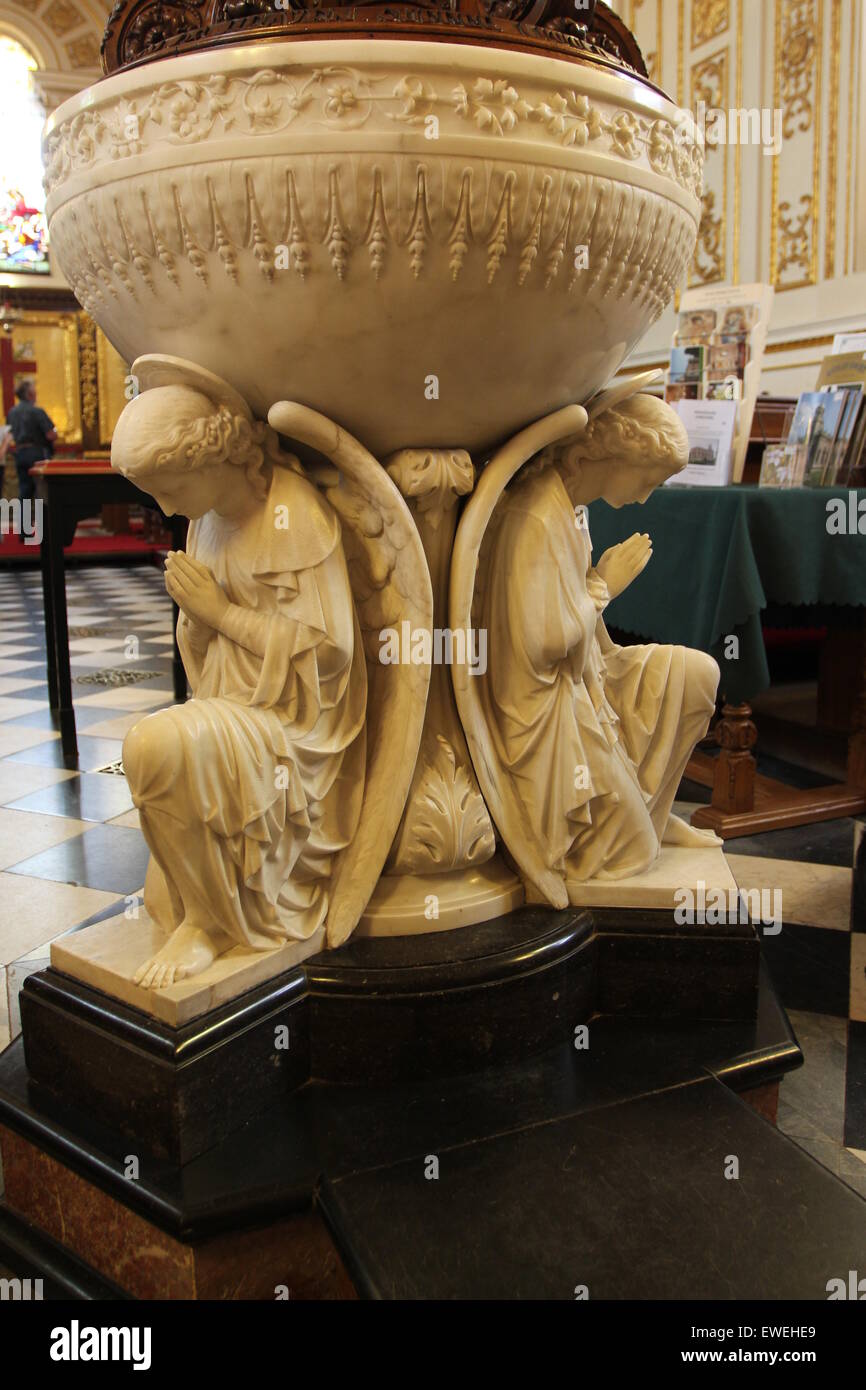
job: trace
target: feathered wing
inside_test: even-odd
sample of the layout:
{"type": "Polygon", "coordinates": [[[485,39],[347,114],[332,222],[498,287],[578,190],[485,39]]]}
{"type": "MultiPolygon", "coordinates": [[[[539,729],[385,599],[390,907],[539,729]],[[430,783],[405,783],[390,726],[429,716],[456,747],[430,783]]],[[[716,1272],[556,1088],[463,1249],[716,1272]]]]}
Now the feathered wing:
{"type": "Polygon", "coordinates": [[[430,662],[384,665],[379,659],[381,629],[401,629],[401,622],[409,622],[411,631],[433,628],[433,598],[428,566],[417,528],[406,503],[384,468],[356,439],[320,413],[293,402],[279,402],[269,410],[269,424],[281,434],[315,448],[331,460],[338,473],[320,484],[340,517],[350,580],[365,644],[368,667],[367,768],[360,821],[354,839],[337,858],[333,867],[327,928],[328,946],[340,946],[353,932],[379,879],[403,812],[413,776],[423,728],[430,677],[430,662]]]}
{"type": "MultiPolygon", "coordinates": [[[[483,472],[458,524],[453,552],[450,586],[449,620],[452,631],[469,628],[481,614],[490,538],[487,533],[496,507],[506,487],[522,465],[542,449],[584,430],[589,416],[581,406],[569,406],[541,420],[516,435],[494,457],[483,472]]],[[[510,853],[524,877],[542,898],[558,909],[569,905],[564,877],[547,867],[543,850],[531,830],[511,774],[500,758],[485,698],[486,679],[472,676],[467,665],[453,664],[451,669],[456,701],[478,781],[491,814],[510,853]]]]}

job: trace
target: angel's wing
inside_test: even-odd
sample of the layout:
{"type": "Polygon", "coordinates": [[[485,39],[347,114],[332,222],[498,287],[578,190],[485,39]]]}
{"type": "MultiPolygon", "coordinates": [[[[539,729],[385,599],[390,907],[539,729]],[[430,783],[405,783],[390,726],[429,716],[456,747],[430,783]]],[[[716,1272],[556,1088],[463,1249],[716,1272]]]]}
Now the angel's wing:
{"type": "Polygon", "coordinates": [[[430,678],[430,663],[386,665],[379,660],[381,630],[409,622],[412,630],[432,628],[433,598],[428,566],[416,525],[403,498],[384,468],[355,438],[321,414],[296,403],[279,402],[269,410],[269,424],[281,434],[312,447],[332,461],[338,472],[329,478],[324,472],[319,482],[342,521],[343,542],[368,662],[367,772],[359,826],[352,842],[337,856],[332,873],[327,930],[329,947],[341,945],[353,933],[382,871],[405,806],[419,750],[430,678]]]}
{"type": "MultiPolygon", "coordinates": [[[[477,777],[489,810],[510,853],[524,876],[544,899],[559,909],[569,905],[563,877],[546,867],[543,849],[532,834],[510,774],[498,755],[485,700],[486,680],[471,676],[467,665],[453,664],[451,669],[456,701],[477,777]]],[[[473,602],[480,551],[494,510],[506,487],[520,467],[543,448],[582,431],[588,420],[587,411],[576,405],[562,409],[521,431],[496,454],[483,473],[462,515],[455,539],[451,569],[449,621],[452,631],[471,628],[473,621],[473,602]]]]}

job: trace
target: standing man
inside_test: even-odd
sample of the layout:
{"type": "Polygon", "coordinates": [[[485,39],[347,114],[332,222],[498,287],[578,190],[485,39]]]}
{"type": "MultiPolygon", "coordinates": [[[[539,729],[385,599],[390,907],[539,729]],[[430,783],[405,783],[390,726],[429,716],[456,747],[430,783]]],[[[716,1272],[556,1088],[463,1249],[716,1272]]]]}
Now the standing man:
{"type": "Polygon", "coordinates": [[[30,469],[35,464],[49,459],[53,456],[57,435],[54,425],[47,413],[36,405],[36,390],[33,382],[25,381],[18,386],[16,393],[19,403],[11,409],[7,417],[7,424],[11,429],[16,451],[16,463],[19,481],[19,496],[22,502],[35,497],[35,487],[30,475],[30,469]]]}

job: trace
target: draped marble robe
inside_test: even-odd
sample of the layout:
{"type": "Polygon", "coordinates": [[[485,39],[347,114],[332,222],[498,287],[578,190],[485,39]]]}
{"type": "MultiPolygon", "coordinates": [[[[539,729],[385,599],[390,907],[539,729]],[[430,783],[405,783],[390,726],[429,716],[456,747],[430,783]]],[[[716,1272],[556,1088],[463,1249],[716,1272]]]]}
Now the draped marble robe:
{"type": "Polygon", "coordinates": [[[600,617],[610,598],[603,580],[591,566],[591,545],[585,521],[578,518],[560,474],[551,467],[510,489],[501,503],[501,519],[492,545],[483,606],[483,620],[488,632],[489,669],[482,696],[499,758],[510,774],[549,867],[572,880],[613,879],[641,873],[656,859],[682,772],[696,742],[706,731],[714,706],[719,674],[715,661],[704,653],[676,646],[644,645],[621,648],[612,642],[600,617]]]}
{"type": "Polygon", "coordinates": [[[234,612],[231,638],[180,614],[178,640],[194,694],[190,701],[146,717],[161,724],[139,744],[129,735],[123,756],[143,832],[151,851],[144,905],[161,927],[175,929],[193,903],[238,944],[265,950],[286,939],[308,939],[324,921],[328,906],[328,880],[333,856],[351,841],[357,826],[363,793],[365,760],[366,665],[336,514],[307,479],[286,468],[275,468],[266,502],[238,525],[212,511],[190,525],[187,551],[210,569],[240,614],[234,612]],[[165,755],[157,762],[140,756],[157,734],[165,755]],[[255,632],[264,659],[243,644],[255,632]]]}

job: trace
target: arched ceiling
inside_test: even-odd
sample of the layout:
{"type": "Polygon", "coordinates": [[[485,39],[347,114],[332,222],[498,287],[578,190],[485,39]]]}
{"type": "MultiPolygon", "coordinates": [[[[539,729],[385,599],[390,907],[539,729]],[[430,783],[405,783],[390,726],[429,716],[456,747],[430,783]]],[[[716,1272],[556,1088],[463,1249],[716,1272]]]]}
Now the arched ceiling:
{"type": "Polygon", "coordinates": [[[110,6],[110,0],[0,0],[0,32],[13,36],[33,53],[39,66],[36,83],[48,111],[100,77],[99,49],[110,6]]]}

